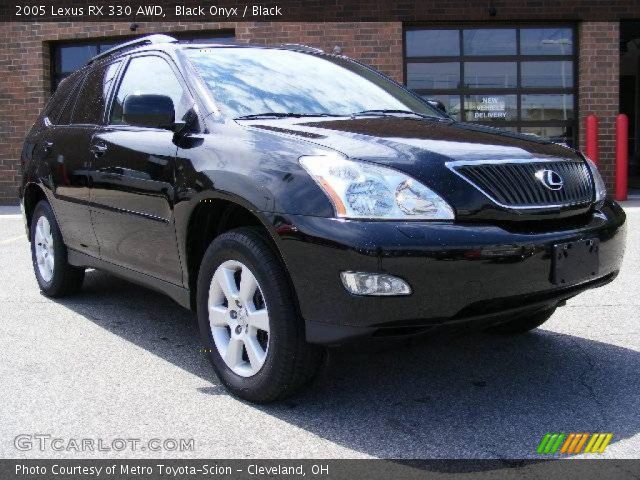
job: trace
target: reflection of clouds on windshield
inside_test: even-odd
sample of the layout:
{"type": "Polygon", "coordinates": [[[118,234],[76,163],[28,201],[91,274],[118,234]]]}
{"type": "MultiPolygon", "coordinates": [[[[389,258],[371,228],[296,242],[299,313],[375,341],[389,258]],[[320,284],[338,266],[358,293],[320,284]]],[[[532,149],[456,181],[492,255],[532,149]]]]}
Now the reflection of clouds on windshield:
{"type": "Polygon", "coordinates": [[[218,48],[214,49],[187,50],[188,55],[213,93],[215,99],[229,115],[236,116],[268,112],[320,113],[347,114],[369,109],[408,109],[407,105],[395,97],[406,95],[402,90],[387,82],[386,90],[362,75],[368,73],[362,67],[340,60],[350,68],[336,64],[338,60],[292,51],[273,49],[236,48],[218,48]],[[356,74],[351,68],[362,71],[356,74]]]}

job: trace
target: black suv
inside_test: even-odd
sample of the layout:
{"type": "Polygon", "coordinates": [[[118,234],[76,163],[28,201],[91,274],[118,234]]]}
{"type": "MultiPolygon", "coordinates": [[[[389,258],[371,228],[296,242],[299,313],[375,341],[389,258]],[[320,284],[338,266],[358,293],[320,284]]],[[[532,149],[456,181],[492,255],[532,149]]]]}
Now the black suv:
{"type": "Polygon", "coordinates": [[[402,336],[455,326],[470,326],[500,333],[521,333],[541,325],[568,298],[611,281],[619,272],[625,244],[625,213],[607,195],[596,166],[578,151],[535,137],[454,121],[437,107],[370,68],[345,57],[294,44],[275,47],[181,44],[171,37],[154,35],[129,42],[104,53],[63,81],[28,134],[22,152],[23,176],[20,195],[31,245],[35,274],[43,294],[54,297],[79,291],[86,267],[105,270],[165,293],[197,314],[203,343],[221,381],[237,396],[261,403],[285,397],[312,379],[321,362],[325,346],[361,338],[402,336]]]}

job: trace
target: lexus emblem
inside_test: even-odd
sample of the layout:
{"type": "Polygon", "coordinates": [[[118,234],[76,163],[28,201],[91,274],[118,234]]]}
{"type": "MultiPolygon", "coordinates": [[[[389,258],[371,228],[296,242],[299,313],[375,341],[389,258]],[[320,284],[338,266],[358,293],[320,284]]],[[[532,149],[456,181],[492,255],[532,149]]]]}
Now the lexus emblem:
{"type": "Polygon", "coordinates": [[[547,169],[538,170],[535,174],[536,178],[547,188],[554,191],[559,190],[563,187],[564,182],[562,177],[556,172],[552,170],[547,169]]]}

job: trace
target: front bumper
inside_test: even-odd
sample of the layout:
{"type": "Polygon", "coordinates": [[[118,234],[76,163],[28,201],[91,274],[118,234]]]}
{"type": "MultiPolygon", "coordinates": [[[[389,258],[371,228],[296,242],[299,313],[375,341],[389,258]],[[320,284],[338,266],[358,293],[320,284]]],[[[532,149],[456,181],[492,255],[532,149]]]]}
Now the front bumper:
{"type": "Polygon", "coordinates": [[[302,216],[274,216],[272,220],[279,235],[279,247],[292,280],[307,331],[307,340],[316,343],[338,343],[353,337],[382,334],[393,331],[410,333],[438,326],[463,322],[497,322],[506,316],[534,309],[552,306],[585,290],[611,281],[619,271],[625,247],[625,213],[615,202],[607,201],[601,210],[592,213],[579,227],[558,226],[550,232],[530,233],[493,225],[428,222],[366,222],[302,216]],[[600,239],[599,268],[597,276],[572,285],[555,286],[551,281],[551,252],[554,244],[592,238],[600,239]],[[413,292],[410,296],[388,297],[368,297],[352,295],[345,290],[340,279],[340,272],[345,270],[386,273],[403,278],[410,284],[413,292]]]}

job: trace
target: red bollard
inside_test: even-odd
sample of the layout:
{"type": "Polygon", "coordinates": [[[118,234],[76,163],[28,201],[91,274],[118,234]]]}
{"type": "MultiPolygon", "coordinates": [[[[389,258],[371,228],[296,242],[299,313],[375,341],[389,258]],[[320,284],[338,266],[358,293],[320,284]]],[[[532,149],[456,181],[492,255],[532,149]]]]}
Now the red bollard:
{"type": "Polygon", "coordinates": [[[628,117],[624,114],[618,114],[616,120],[616,154],[615,177],[615,200],[620,201],[626,200],[628,192],[628,117]]]}
{"type": "Polygon", "coordinates": [[[598,119],[596,115],[591,114],[586,117],[586,154],[598,167],[599,163],[598,134],[598,119]]]}

